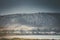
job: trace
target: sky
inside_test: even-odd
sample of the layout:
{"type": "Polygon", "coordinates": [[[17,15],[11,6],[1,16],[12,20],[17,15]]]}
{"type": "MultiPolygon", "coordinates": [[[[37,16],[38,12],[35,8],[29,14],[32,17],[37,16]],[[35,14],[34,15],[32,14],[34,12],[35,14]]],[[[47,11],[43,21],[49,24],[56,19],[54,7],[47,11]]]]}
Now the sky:
{"type": "Polygon", "coordinates": [[[44,12],[60,12],[60,0],[0,0],[0,15],[12,14],[23,13],[31,13],[44,12]]]}

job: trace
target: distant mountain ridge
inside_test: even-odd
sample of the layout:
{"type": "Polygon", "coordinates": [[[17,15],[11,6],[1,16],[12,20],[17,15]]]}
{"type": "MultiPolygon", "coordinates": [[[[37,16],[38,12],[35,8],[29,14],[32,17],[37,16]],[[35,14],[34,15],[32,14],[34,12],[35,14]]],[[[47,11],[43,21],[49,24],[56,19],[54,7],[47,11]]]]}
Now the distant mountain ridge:
{"type": "Polygon", "coordinates": [[[0,17],[1,21],[0,19],[0,26],[4,27],[8,27],[8,28],[12,26],[13,25],[16,27],[20,28],[18,27],[21,25],[25,25],[29,27],[38,27],[43,28],[40,30],[45,30],[46,28],[47,31],[51,30],[55,31],[59,31],[60,26],[59,28],[60,24],[60,20],[59,22],[60,18],[59,20],[60,16],[60,13],[32,13],[34,14],[30,13],[32,14],[14,14],[1,16],[0,17]],[[15,26],[15,25],[16,25],[17,26],[15,26]]]}

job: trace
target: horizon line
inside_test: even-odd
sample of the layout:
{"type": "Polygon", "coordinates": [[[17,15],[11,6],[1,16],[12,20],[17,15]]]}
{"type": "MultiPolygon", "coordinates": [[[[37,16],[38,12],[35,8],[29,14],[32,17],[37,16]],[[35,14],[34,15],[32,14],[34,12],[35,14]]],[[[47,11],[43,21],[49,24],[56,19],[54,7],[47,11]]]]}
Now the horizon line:
{"type": "Polygon", "coordinates": [[[10,15],[19,14],[31,14],[42,13],[60,13],[60,12],[49,12],[45,11],[47,12],[35,12],[27,13],[29,12],[25,13],[8,13],[2,14],[4,13],[0,14],[0,16],[10,15]]]}

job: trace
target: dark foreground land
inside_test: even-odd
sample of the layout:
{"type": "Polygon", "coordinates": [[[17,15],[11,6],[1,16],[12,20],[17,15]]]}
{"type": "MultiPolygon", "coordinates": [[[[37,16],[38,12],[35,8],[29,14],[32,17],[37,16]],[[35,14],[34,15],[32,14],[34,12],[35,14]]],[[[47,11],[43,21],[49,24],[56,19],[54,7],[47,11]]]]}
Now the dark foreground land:
{"type": "Polygon", "coordinates": [[[8,38],[1,38],[0,40],[60,40],[60,39],[30,39],[18,38],[6,39],[8,38]]]}

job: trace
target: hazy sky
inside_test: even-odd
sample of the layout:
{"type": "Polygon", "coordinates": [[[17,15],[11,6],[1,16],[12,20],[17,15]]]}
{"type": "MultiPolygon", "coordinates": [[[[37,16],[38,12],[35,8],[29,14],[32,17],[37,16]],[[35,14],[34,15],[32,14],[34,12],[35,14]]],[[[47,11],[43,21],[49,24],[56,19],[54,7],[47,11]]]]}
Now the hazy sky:
{"type": "Polygon", "coordinates": [[[0,15],[3,14],[10,14],[14,13],[12,14],[19,13],[29,13],[42,12],[47,12],[45,11],[50,12],[52,12],[50,11],[55,12],[59,12],[60,10],[60,0],[0,0],[0,15]]]}

